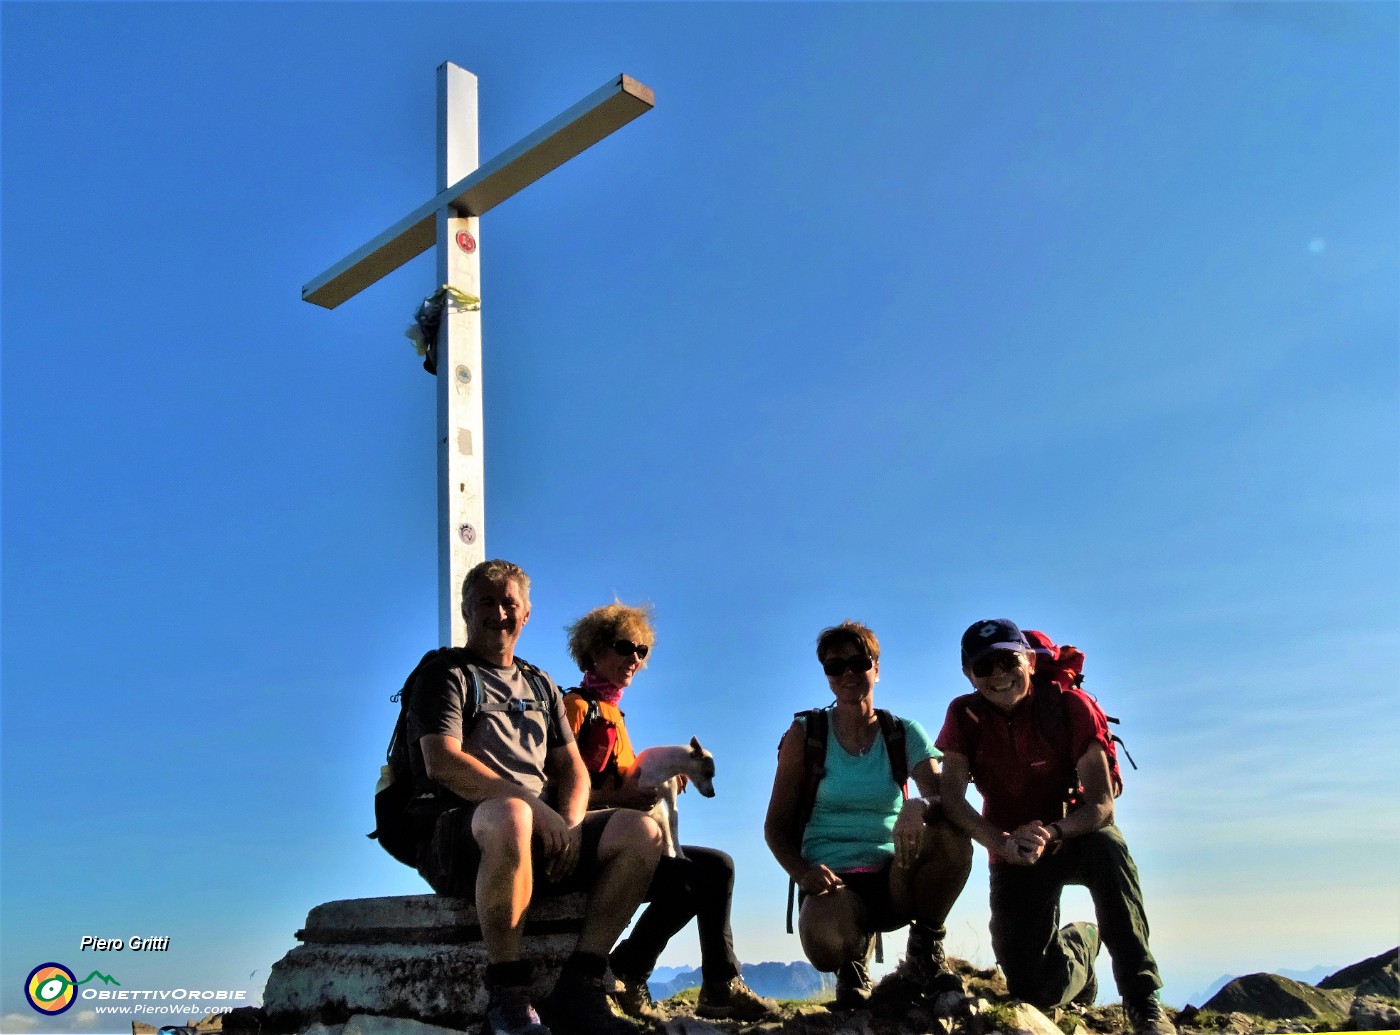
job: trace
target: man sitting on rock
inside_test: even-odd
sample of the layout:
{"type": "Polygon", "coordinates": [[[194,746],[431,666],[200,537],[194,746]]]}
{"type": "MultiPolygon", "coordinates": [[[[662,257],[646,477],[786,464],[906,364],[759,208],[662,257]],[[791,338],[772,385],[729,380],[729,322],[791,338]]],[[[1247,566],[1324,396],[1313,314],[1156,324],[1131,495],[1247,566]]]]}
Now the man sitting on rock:
{"type": "Polygon", "coordinates": [[[484,1027],[485,1035],[550,1035],[530,1001],[530,964],[521,958],[524,913],[533,895],[588,890],[587,911],[575,952],[565,962],[556,988],[539,1006],[556,1031],[633,1035],[638,1027],[611,1012],[603,985],[607,954],[643,898],[661,853],[661,831],[646,814],[633,810],[586,812],[590,781],[574,741],[557,686],[548,677],[515,658],[515,646],[530,615],[529,579],[517,565],[494,559],[475,566],[465,577],[462,605],[467,635],[466,649],[443,652],[422,668],[412,690],[407,719],[410,761],[417,784],[434,791],[443,810],[419,856],[419,871],[438,894],[474,898],[489,962],[485,977],[491,999],[484,1027]],[[478,689],[463,672],[469,661],[478,689]]]}
{"type": "Polygon", "coordinates": [[[1123,837],[1114,824],[1114,799],[1107,752],[1111,742],[1101,711],[1078,688],[1064,691],[1052,684],[1032,686],[1037,657],[1019,628],[1007,619],[992,619],[974,623],[961,638],[962,669],[975,691],[953,700],[935,745],[943,751],[942,802],[946,816],[989,851],[992,947],[1012,995],[1044,1010],[1092,1002],[1098,988],[1093,965],[1101,942],[1108,948],[1124,1010],[1137,1035],[1176,1035],[1157,998],[1162,982],[1148,946],[1148,929],[1137,872],[1123,837]],[[1061,892],[1070,883],[1088,887],[1100,926],[1078,922],[1057,930],[1061,892]],[[1036,708],[1035,694],[1060,694],[1064,717],[1050,730],[1041,718],[1049,701],[1036,708]],[[985,804],[980,816],[965,797],[969,779],[974,779],[985,804]],[[1076,787],[1075,804],[1066,811],[1066,790],[1076,787]]]}

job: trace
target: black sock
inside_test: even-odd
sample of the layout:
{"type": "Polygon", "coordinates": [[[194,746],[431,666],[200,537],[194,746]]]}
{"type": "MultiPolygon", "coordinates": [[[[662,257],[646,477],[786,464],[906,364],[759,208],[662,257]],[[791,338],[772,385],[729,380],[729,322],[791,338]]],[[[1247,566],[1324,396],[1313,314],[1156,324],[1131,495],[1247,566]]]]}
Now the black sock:
{"type": "Polygon", "coordinates": [[[488,964],[485,971],[485,985],[491,991],[502,988],[529,986],[531,979],[531,966],[528,961],[515,960],[488,964]]]}
{"type": "Polygon", "coordinates": [[[607,968],[607,961],[604,956],[591,953],[576,952],[566,959],[561,972],[561,978],[568,977],[572,978],[593,979],[602,978],[607,968]]]}

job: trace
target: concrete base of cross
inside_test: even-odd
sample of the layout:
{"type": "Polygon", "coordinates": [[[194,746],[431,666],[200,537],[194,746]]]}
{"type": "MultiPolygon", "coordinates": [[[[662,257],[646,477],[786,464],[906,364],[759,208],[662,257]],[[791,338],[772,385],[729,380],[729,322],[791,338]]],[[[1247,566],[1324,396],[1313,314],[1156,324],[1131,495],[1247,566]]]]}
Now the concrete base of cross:
{"type": "MultiPolygon", "coordinates": [[[[487,1005],[484,975],[487,961],[474,906],[469,900],[423,895],[330,902],[313,908],[297,938],[302,942],[273,966],[263,996],[264,1032],[296,1033],[317,1022],[328,1025],[342,1024],[355,1015],[407,1018],[461,1031],[479,1026],[487,1005]]],[[[541,997],[551,990],[563,961],[575,947],[587,899],[578,894],[538,900],[527,912],[523,956],[534,963],[535,993],[541,997]]]]}

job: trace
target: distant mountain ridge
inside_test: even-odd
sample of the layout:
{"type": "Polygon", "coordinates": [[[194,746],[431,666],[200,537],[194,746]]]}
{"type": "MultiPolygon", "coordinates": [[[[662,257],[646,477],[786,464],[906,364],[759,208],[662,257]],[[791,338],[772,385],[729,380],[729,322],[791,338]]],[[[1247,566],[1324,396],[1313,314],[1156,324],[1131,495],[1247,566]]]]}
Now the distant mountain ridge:
{"type": "MultiPolygon", "coordinates": [[[[780,999],[807,999],[834,992],[834,976],[818,971],[805,961],[787,963],[769,962],[754,964],[741,964],[741,975],[745,983],[760,995],[780,999]]],[[[648,982],[648,987],[654,999],[661,1000],[701,984],[702,976],[699,968],[657,968],[648,982]]]]}

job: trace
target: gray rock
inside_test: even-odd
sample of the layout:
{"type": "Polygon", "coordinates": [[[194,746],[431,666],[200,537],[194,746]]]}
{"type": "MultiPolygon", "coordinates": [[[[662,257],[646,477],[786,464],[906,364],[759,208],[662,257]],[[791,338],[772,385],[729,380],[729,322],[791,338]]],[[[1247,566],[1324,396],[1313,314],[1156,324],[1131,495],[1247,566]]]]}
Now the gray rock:
{"type": "Polygon", "coordinates": [[[1352,1001],[1349,1017],[1357,1031],[1391,1031],[1400,1030],[1400,1010],[1394,1003],[1375,996],[1358,996],[1352,1001]]]}
{"type": "Polygon", "coordinates": [[[1041,1011],[1025,1003],[1015,1003],[1010,1005],[998,1020],[998,1028],[1014,1035],[1063,1035],[1059,1028],[1041,1011]]]}
{"type": "Polygon", "coordinates": [[[966,1012],[965,1007],[970,1000],[965,993],[958,991],[948,991],[939,994],[933,1003],[933,1011],[936,1017],[955,1017],[966,1012]]]}
{"type": "Polygon", "coordinates": [[[724,1029],[718,1027],[702,1019],[691,1017],[670,1019],[665,1025],[662,1031],[667,1035],[727,1035],[724,1029]]]}
{"type": "Polygon", "coordinates": [[[341,1035],[463,1035],[459,1031],[408,1019],[365,1015],[356,1015],[347,1022],[341,1035]]]}

